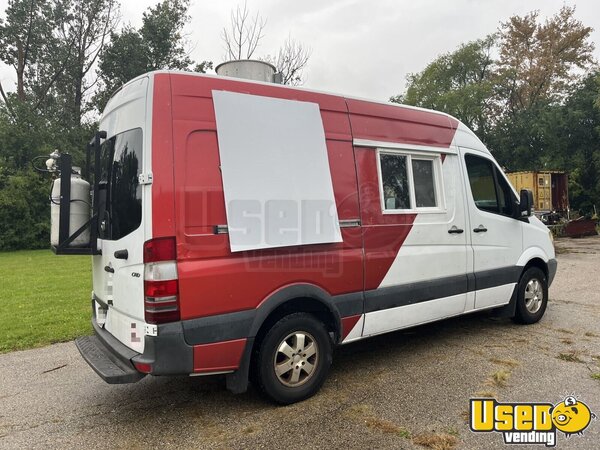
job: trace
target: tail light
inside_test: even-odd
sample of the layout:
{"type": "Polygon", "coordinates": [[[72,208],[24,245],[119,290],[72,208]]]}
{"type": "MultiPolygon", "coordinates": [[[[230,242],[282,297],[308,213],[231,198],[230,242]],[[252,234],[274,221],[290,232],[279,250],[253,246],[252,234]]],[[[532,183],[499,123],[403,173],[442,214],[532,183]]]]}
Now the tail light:
{"type": "Polygon", "coordinates": [[[145,297],[144,301],[145,311],[145,322],[153,324],[171,322],[180,320],[178,289],[178,277],[176,259],[176,242],[174,237],[151,239],[144,244],[144,285],[145,297]]]}

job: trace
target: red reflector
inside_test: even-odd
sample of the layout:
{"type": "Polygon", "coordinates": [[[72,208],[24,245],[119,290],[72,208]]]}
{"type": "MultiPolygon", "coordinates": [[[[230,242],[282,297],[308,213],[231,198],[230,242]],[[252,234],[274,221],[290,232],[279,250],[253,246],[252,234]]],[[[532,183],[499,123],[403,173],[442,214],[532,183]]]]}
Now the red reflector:
{"type": "Polygon", "coordinates": [[[144,263],[149,263],[154,262],[176,260],[176,242],[174,237],[167,237],[163,238],[158,238],[147,241],[144,244],[144,263]]]}
{"type": "Polygon", "coordinates": [[[151,364],[145,363],[135,362],[136,361],[133,362],[135,367],[139,372],[148,374],[151,373],[152,369],[152,368],[151,364]]]}
{"type": "Polygon", "coordinates": [[[145,280],[144,283],[145,297],[159,297],[176,296],[178,293],[178,280],[154,281],[149,281],[145,280]]]}
{"type": "Polygon", "coordinates": [[[145,322],[152,324],[159,324],[171,322],[175,322],[180,320],[180,314],[179,310],[154,312],[147,310],[145,312],[145,322]]]}

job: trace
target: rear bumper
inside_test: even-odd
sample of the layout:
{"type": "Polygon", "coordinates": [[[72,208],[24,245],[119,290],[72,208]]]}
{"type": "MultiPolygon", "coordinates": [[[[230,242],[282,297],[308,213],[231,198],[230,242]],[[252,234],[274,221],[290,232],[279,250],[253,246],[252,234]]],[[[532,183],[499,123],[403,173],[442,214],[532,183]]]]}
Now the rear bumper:
{"type": "Polygon", "coordinates": [[[158,336],[145,336],[144,354],[135,352],[115,338],[112,334],[98,325],[94,316],[92,321],[94,335],[80,338],[75,341],[77,347],[85,360],[98,375],[108,383],[113,384],[131,383],[136,382],[143,378],[146,374],[138,371],[133,363],[145,364],[150,367],[150,375],[187,375],[194,372],[193,347],[186,343],[181,322],[158,325],[158,336]]]}
{"type": "Polygon", "coordinates": [[[87,336],[77,339],[75,343],[83,358],[98,375],[105,381],[110,384],[118,384],[133,383],[138,381],[143,378],[145,374],[138,372],[130,361],[118,359],[113,354],[96,335],[93,336],[87,336]]]}

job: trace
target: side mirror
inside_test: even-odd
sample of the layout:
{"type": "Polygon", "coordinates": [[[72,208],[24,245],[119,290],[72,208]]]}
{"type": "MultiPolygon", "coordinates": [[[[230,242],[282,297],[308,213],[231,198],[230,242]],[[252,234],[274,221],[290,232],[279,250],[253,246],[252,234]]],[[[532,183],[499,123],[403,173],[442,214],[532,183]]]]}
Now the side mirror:
{"type": "Polygon", "coordinates": [[[528,217],[532,215],[533,199],[533,194],[531,190],[523,189],[520,192],[519,212],[521,216],[525,216],[528,217]]]}

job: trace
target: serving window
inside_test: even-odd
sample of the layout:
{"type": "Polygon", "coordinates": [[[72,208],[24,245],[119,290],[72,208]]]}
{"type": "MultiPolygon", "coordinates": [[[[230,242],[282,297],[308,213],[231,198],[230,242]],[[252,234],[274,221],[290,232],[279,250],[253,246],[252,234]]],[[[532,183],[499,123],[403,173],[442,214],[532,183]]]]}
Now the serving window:
{"type": "Polygon", "coordinates": [[[441,155],[437,154],[432,155],[416,154],[402,151],[378,150],[378,164],[382,210],[385,213],[426,212],[438,212],[443,210],[441,155]]]}

